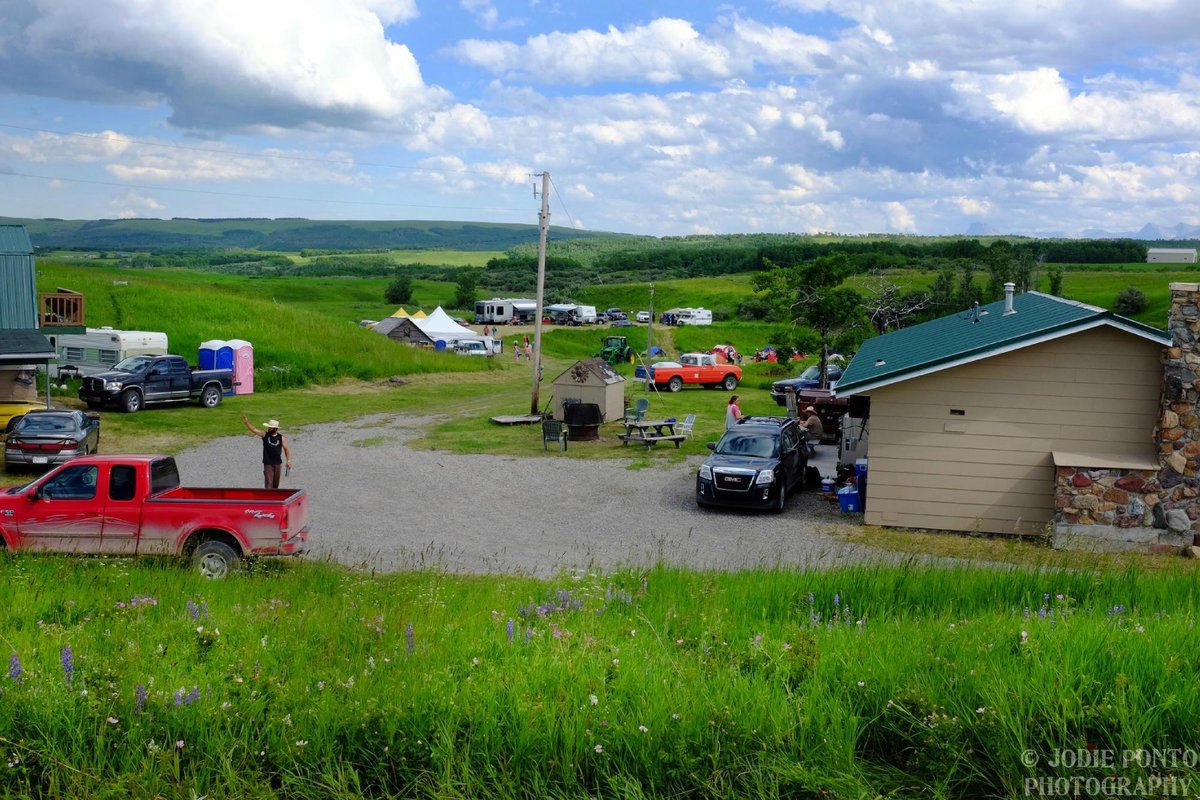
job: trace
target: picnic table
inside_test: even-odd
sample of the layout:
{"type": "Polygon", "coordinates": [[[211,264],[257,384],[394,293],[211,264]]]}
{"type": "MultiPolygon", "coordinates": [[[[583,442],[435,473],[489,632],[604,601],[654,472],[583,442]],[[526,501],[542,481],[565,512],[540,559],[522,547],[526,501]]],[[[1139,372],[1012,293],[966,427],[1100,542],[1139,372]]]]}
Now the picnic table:
{"type": "Polygon", "coordinates": [[[682,441],[686,438],[686,434],[677,434],[675,430],[676,420],[625,420],[625,433],[618,436],[625,446],[632,442],[643,444],[649,448],[661,441],[673,441],[678,449],[681,445],[682,441]]]}

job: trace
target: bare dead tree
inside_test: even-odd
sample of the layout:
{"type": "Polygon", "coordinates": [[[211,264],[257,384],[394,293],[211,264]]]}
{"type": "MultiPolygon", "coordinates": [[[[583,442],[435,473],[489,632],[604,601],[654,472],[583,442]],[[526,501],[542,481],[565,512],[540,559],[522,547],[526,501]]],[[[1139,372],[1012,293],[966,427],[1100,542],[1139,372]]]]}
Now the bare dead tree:
{"type": "Polygon", "coordinates": [[[898,282],[877,269],[865,277],[863,283],[863,309],[878,335],[902,327],[905,319],[914,314],[932,307],[934,298],[928,293],[905,293],[898,282]]]}

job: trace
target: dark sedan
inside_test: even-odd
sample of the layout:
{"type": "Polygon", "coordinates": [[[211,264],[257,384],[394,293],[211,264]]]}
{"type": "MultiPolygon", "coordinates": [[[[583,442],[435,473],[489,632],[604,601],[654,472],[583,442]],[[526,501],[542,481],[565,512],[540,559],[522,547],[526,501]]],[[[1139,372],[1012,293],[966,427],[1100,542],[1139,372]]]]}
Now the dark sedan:
{"type": "Polygon", "coordinates": [[[802,486],[807,465],[807,451],[802,445],[802,435],[797,421],[784,417],[745,417],[726,432],[718,442],[709,444],[712,454],[699,468],[696,481],[696,501],[699,506],[722,506],[768,508],[777,513],[784,511],[789,490],[802,486]]]}
{"type": "Polygon", "coordinates": [[[73,410],[48,410],[43,409],[28,412],[15,422],[7,438],[4,451],[6,468],[43,467],[60,464],[78,456],[97,452],[100,433],[100,418],[98,413],[73,410]]]}

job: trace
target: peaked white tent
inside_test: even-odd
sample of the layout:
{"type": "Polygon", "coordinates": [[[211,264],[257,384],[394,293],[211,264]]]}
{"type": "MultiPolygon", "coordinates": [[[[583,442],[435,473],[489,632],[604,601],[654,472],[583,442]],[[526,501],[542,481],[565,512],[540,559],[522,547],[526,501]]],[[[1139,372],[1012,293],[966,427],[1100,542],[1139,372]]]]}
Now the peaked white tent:
{"type": "Polygon", "coordinates": [[[431,339],[435,342],[442,341],[447,346],[452,346],[455,342],[465,339],[483,339],[481,334],[457,323],[439,306],[424,319],[413,318],[413,322],[431,339]]]}

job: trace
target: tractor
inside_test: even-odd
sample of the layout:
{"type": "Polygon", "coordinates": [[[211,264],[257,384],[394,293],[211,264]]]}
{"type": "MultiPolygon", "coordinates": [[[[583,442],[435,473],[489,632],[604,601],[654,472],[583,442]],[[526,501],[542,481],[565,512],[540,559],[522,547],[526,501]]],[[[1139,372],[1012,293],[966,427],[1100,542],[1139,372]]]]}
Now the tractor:
{"type": "Polygon", "coordinates": [[[634,356],[634,350],[628,343],[627,336],[609,336],[602,339],[602,347],[597,356],[603,359],[610,364],[614,365],[618,363],[631,363],[634,356]]]}

